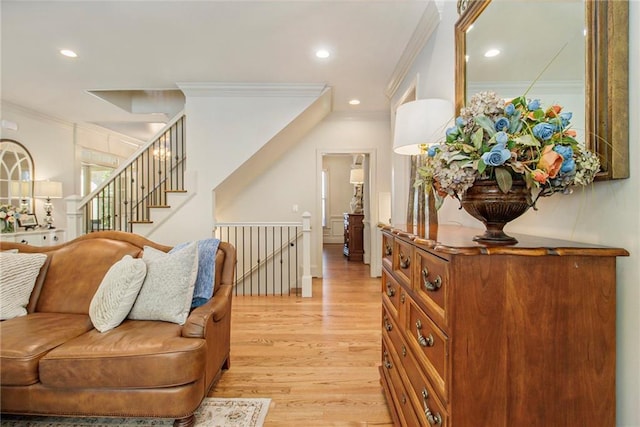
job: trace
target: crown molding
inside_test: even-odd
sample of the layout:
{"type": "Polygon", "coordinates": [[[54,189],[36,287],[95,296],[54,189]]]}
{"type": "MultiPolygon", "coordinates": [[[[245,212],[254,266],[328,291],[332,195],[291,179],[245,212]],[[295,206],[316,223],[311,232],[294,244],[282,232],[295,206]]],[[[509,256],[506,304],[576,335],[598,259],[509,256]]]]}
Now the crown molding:
{"type": "Polygon", "coordinates": [[[104,135],[109,138],[112,137],[118,138],[121,142],[129,145],[138,146],[145,142],[136,138],[114,131],[105,128],[91,123],[75,123],[34,110],[30,108],[19,105],[12,102],[3,100],[1,103],[3,112],[6,107],[7,110],[27,116],[33,119],[52,123],[56,125],[68,128],[71,130],[80,130],[104,135]]]}
{"type": "Polygon", "coordinates": [[[282,84],[276,83],[272,84],[268,83],[182,83],[176,83],[179,88],[186,96],[199,97],[319,97],[327,87],[325,83],[319,84],[302,84],[290,83],[282,84]]]}
{"type": "Polygon", "coordinates": [[[62,126],[72,128],[74,127],[74,124],[68,121],[52,116],[45,114],[33,109],[19,105],[9,101],[3,100],[1,104],[2,104],[2,110],[8,109],[7,110],[22,114],[34,119],[39,120],[46,121],[62,126]]]}
{"type": "Polygon", "coordinates": [[[392,98],[407,75],[416,58],[423,48],[427,41],[440,23],[440,13],[435,3],[431,1],[428,2],[419,22],[418,23],[397,64],[385,89],[385,95],[390,99],[392,98]]]}

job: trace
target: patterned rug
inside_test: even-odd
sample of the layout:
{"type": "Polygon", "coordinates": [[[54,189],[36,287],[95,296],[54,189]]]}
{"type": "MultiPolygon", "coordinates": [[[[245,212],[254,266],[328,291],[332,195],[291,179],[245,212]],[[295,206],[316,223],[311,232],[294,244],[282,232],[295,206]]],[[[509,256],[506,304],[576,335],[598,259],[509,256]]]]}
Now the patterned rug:
{"type": "MultiPolygon", "coordinates": [[[[271,399],[265,398],[205,398],[196,412],[196,427],[258,427],[262,426],[266,417],[271,399]]],[[[45,417],[37,416],[2,415],[1,427],[113,427],[173,426],[173,420],[165,419],[133,418],[94,418],[45,417]]]]}

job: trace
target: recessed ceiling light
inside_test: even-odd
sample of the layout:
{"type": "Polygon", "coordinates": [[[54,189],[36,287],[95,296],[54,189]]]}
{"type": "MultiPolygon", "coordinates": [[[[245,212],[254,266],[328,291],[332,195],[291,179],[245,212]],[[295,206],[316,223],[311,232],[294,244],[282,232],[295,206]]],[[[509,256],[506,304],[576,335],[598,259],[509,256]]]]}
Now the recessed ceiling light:
{"type": "Polygon", "coordinates": [[[484,55],[486,58],[494,57],[500,54],[500,50],[496,49],[491,49],[487,51],[486,51],[484,55]]]}
{"type": "Polygon", "coordinates": [[[77,57],[77,55],[74,51],[67,49],[63,49],[59,52],[66,57],[75,58],[77,57]]]}
{"type": "Polygon", "coordinates": [[[349,104],[352,105],[358,105],[360,104],[360,100],[357,99],[353,99],[349,101],[349,104]]]}
{"type": "Polygon", "coordinates": [[[329,51],[325,49],[320,49],[316,51],[316,57],[324,59],[324,58],[328,58],[330,55],[329,51]]]}

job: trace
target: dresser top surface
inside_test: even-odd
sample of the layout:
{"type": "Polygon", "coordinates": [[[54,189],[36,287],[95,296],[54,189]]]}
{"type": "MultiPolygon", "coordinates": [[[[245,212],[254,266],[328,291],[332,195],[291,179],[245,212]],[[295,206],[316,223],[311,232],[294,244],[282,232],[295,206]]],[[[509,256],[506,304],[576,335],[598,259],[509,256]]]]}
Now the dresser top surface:
{"type": "Polygon", "coordinates": [[[616,256],[629,256],[628,252],[624,249],[571,241],[513,233],[508,233],[517,239],[518,243],[511,245],[489,245],[473,241],[473,237],[483,233],[480,229],[451,225],[440,225],[437,230],[437,234],[431,236],[421,235],[405,226],[393,226],[379,223],[378,227],[384,231],[411,242],[420,247],[443,254],[476,255],[525,255],[532,256],[557,255],[616,256]]]}

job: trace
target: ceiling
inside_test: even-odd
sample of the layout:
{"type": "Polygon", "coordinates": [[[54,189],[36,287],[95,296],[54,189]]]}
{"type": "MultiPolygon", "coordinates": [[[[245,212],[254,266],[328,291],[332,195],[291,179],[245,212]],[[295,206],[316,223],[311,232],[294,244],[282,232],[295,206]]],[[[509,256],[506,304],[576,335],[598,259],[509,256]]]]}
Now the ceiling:
{"type": "Polygon", "coordinates": [[[167,120],[181,99],[175,83],[192,82],[325,83],[333,88],[333,110],[380,111],[389,109],[385,90],[408,43],[429,1],[390,0],[260,1],[110,1],[40,1],[2,0],[1,5],[1,100],[74,123],[94,123],[143,140],[155,133],[150,123],[167,120]],[[326,48],[332,55],[325,59],[315,58],[315,50],[326,48]],[[78,58],[63,57],[58,50],[67,48],[77,52],[78,58]],[[351,106],[348,102],[352,98],[360,99],[361,105],[351,106]],[[135,97],[142,108],[130,108],[135,97]]]}

